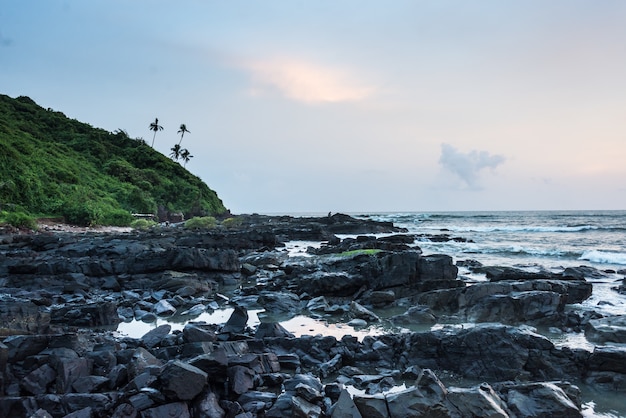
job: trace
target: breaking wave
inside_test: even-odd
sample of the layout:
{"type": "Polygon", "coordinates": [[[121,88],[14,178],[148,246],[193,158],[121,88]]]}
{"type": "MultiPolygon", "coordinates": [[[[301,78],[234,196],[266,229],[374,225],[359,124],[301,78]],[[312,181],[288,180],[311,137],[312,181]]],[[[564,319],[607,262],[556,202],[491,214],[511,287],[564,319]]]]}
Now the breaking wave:
{"type": "Polygon", "coordinates": [[[586,251],[580,256],[579,260],[583,260],[590,261],[596,263],[607,264],[611,264],[626,265],[626,253],[616,252],[612,252],[597,250],[589,250],[591,251],[586,251]]]}

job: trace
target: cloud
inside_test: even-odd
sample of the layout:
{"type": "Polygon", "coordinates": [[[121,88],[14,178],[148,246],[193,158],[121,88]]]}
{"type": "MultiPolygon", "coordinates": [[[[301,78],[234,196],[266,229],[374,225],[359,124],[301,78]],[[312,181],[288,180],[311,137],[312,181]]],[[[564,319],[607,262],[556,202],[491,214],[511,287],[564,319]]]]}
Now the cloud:
{"type": "Polygon", "coordinates": [[[349,72],[291,59],[272,59],[268,60],[246,62],[241,65],[251,73],[253,84],[252,93],[257,95],[270,93],[275,91],[292,100],[308,103],[327,103],[357,101],[362,100],[370,96],[374,91],[373,87],[364,85],[358,82],[355,76],[349,72]]]}
{"type": "Polygon", "coordinates": [[[486,151],[479,151],[473,150],[467,153],[463,153],[459,151],[450,144],[441,143],[441,154],[439,162],[444,168],[455,175],[470,188],[475,189],[479,187],[478,183],[478,179],[480,171],[487,168],[494,169],[505,161],[505,157],[501,155],[493,155],[486,151]]]}

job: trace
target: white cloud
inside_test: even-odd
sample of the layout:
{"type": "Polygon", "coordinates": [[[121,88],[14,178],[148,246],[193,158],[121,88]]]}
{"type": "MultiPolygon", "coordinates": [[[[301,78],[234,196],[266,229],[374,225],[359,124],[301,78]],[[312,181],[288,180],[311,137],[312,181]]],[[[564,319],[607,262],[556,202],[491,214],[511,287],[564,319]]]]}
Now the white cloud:
{"type": "Polygon", "coordinates": [[[486,151],[481,151],[473,150],[467,153],[463,153],[459,151],[450,144],[441,143],[441,154],[439,162],[445,169],[455,175],[471,189],[479,188],[479,173],[486,168],[494,169],[505,161],[505,157],[501,155],[493,155],[486,151]]]}
{"type": "Polygon", "coordinates": [[[240,65],[251,73],[253,85],[251,89],[252,94],[259,95],[266,94],[277,91],[282,95],[292,100],[308,103],[327,103],[357,101],[365,99],[373,94],[374,88],[358,81],[356,76],[347,71],[317,65],[302,61],[281,58],[275,59],[244,62],[240,65]]]}

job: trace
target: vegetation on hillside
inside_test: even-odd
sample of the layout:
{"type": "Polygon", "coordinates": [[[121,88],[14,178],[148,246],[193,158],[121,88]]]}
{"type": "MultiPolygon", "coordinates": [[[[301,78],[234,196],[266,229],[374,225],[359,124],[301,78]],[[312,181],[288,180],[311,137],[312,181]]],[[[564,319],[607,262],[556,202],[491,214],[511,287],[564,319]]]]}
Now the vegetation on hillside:
{"type": "Polygon", "coordinates": [[[0,94],[0,212],[5,213],[22,213],[28,215],[63,216],[67,222],[79,225],[128,225],[132,220],[132,213],[157,213],[159,207],[172,212],[181,211],[186,217],[219,215],[227,212],[217,194],[198,178],[174,161],[154,150],[141,139],[130,139],[123,129],[112,133],[66,117],[63,113],[40,107],[28,97],[21,96],[15,99],[0,94]]]}

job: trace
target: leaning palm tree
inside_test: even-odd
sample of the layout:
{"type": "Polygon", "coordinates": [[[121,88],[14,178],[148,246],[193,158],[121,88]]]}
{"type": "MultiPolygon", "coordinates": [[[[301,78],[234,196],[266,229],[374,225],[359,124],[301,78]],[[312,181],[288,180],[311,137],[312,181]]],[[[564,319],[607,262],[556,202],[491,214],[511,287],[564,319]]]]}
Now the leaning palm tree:
{"type": "Polygon", "coordinates": [[[181,149],[180,156],[182,160],[183,158],[184,163],[184,167],[185,167],[187,162],[189,162],[192,157],[193,157],[187,149],[183,149],[182,151],[181,149]]]}
{"type": "Polygon", "coordinates": [[[170,156],[173,158],[171,159],[178,160],[181,156],[181,148],[179,144],[175,144],[171,149],[172,153],[171,151],[170,156]]]}
{"type": "Polygon", "coordinates": [[[155,137],[157,132],[164,129],[163,128],[163,127],[158,124],[158,118],[155,118],[155,121],[153,122],[149,125],[149,129],[152,131],[154,131],[153,138],[151,146],[153,148],[155,137]]]}
{"type": "Polygon", "coordinates": [[[179,146],[182,141],[183,137],[185,133],[186,132],[190,133],[190,132],[187,128],[185,124],[181,124],[179,129],[177,133],[181,134],[181,138],[179,142],[179,146]]]}

